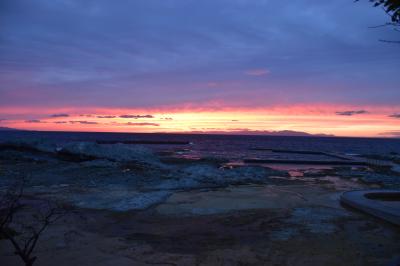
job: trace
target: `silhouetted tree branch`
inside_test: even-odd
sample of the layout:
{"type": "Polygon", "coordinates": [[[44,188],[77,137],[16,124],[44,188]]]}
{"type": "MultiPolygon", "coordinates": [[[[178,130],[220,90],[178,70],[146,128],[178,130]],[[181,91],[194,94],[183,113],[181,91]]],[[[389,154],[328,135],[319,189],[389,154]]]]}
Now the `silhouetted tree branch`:
{"type": "Polygon", "coordinates": [[[10,241],[15,250],[15,254],[19,256],[24,262],[26,266],[32,266],[37,257],[32,254],[40,237],[47,227],[55,222],[66,214],[67,209],[59,205],[46,200],[40,200],[42,204],[34,208],[30,208],[30,211],[33,211],[32,219],[28,219],[28,224],[24,224],[23,221],[18,221],[18,217],[21,220],[25,220],[23,216],[17,217],[18,212],[24,207],[21,201],[23,194],[25,183],[25,179],[23,181],[9,188],[1,198],[0,207],[0,236],[10,241]]]}
{"type": "MultiPolygon", "coordinates": [[[[386,23],[382,25],[380,25],[373,27],[369,27],[371,28],[388,27],[393,27],[394,31],[400,32],[400,0],[369,0],[373,5],[375,7],[381,7],[384,11],[385,13],[389,15],[391,22],[386,23]]],[[[383,40],[379,40],[379,41],[387,43],[393,43],[400,44],[400,41],[383,40]]],[[[355,2],[361,1],[359,0],[355,0],[355,2]]]]}
{"type": "Polygon", "coordinates": [[[1,198],[0,205],[0,229],[2,234],[4,230],[5,230],[12,221],[14,212],[19,208],[20,204],[20,200],[22,196],[23,192],[24,184],[16,184],[7,189],[7,190],[1,198]]]}
{"type": "MultiPolygon", "coordinates": [[[[369,0],[373,5],[375,7],[382,7],[383,9],[391,18],[392,23],[400,23],[400,0],[369,0]]],[[[354,0],[357,2],[360,0],[354,0]]]]}

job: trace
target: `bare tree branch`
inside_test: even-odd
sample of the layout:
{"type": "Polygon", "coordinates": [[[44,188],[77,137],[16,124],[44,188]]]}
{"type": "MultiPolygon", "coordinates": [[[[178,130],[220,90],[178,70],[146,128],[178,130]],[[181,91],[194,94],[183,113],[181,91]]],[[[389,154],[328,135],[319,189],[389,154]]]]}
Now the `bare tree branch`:
{"type": "Polygon", "coordinates": [[[68,210],[58,204],[45,200],[40,200],[42,206],[32,208],[28,211],[33,211],[32,219],[29,219],[29,224],[25,225],[18,220],[17,213],[23,208],[23,204],[21,202],[23,195],[25,183],[25,179],[22,180],[24,181],[9,188],[1,199],[0,206],[0,235],[4,237],[10,241],[15,250],[15,254],[19,256],[24,262],[26,266],[32,266],[38,257],[32,255],[40,237],[47,228],[50,225],[54,223],[66,214],[68,210]],[[44,207],[44,202],[47,205],[44,207]]]}

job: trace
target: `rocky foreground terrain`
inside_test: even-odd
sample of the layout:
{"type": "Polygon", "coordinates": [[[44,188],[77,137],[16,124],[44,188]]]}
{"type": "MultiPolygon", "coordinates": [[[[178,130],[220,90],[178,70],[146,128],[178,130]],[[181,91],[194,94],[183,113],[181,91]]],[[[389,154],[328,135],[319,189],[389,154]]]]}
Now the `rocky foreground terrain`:
{"type": "MultiPolygon", "coordinates": [[[[256,165],[242,165],[234,166],[220,159],[207,158],[198,160],[189,160],[168,155],[156,154],[141,146],[120,144],[104,145],[86,142],[73,142],[61,145],[39,140],[25,140],[0,143],[0,187],[3,194],[20,179],[24,179],[23,206],[16,215],[13,226],[22,221],[28,224],[39,210],[42,201],[63,203],[70,210],[42,233],[34,252],[38,258],[34,265],[269,265],[387,265],[400,255],[400,228],[340,205],[339,198],[341,193],[348,190],[383,187],[398,188],[399,173],[384,167],[346,166],[324,167],[304,167],[296,169],[279,169],[256,165]]],[[[0,237],[0,265],[23,265],[8,240],[0,237]]]]}

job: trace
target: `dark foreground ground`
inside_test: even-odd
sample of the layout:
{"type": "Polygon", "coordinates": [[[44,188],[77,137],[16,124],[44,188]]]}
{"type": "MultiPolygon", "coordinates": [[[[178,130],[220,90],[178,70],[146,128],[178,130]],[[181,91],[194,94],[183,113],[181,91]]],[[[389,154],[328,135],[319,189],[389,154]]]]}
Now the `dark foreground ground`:
{"type": "MultiPolygon", "coordinates": [[[[120,160],[112,160],[98,156],[74,158],[57,156],[48,152],[7,148],[0,152],[1,185],[3,190],[21,175],[29,175],[30,180],[25,189],[24,200],[25,207],[20,210],[15,222],[22,220],[29,224],[35,211],[35,200],[46,200],[63,202],[72,208],[67,214],[44,231],[34,252],[38,258],[35,265],[203,265],[386,265],[400,254],[400,228],[340,205],[339,198],[343,191],[384,186],[376,182],[367,182],[359,176],[386,176],[378,169],[348,167],[310,168],[304,167],[295,171],[288,171],[254,167],[245,167],[222,169],[220,162],[191,162],[175,160],[148,160],[144,162],[120,160]]],[[[0,239],[0,266],[23,265],[8,240],[0,239]]],[[[147,158],[147,153],[139,156],[147,158]]]]}

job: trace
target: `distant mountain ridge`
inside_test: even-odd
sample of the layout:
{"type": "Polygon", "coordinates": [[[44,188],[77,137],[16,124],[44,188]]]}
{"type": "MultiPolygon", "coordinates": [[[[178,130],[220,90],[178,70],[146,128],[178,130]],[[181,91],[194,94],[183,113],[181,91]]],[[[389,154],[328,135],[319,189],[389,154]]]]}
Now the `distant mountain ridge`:
{"type": "Polygon", "coordinates": [[[11,128],[5,127],[0,127],[0,131],[21,131],[18,129],[11,128]]]}
{"type": "Polygon", "coordinates": [[[256,130],[238,129],[240,130],[224,131],[220,130],[210,131],[192,131],[188,133],[209,134],[216,134],[237,135],[254,135],[275,136],[289,136],[310,137],[335,137],[335,135],[331,134],[313,134],[305,132],[300,131],[286,130],[278,131],[256,130]]]}

